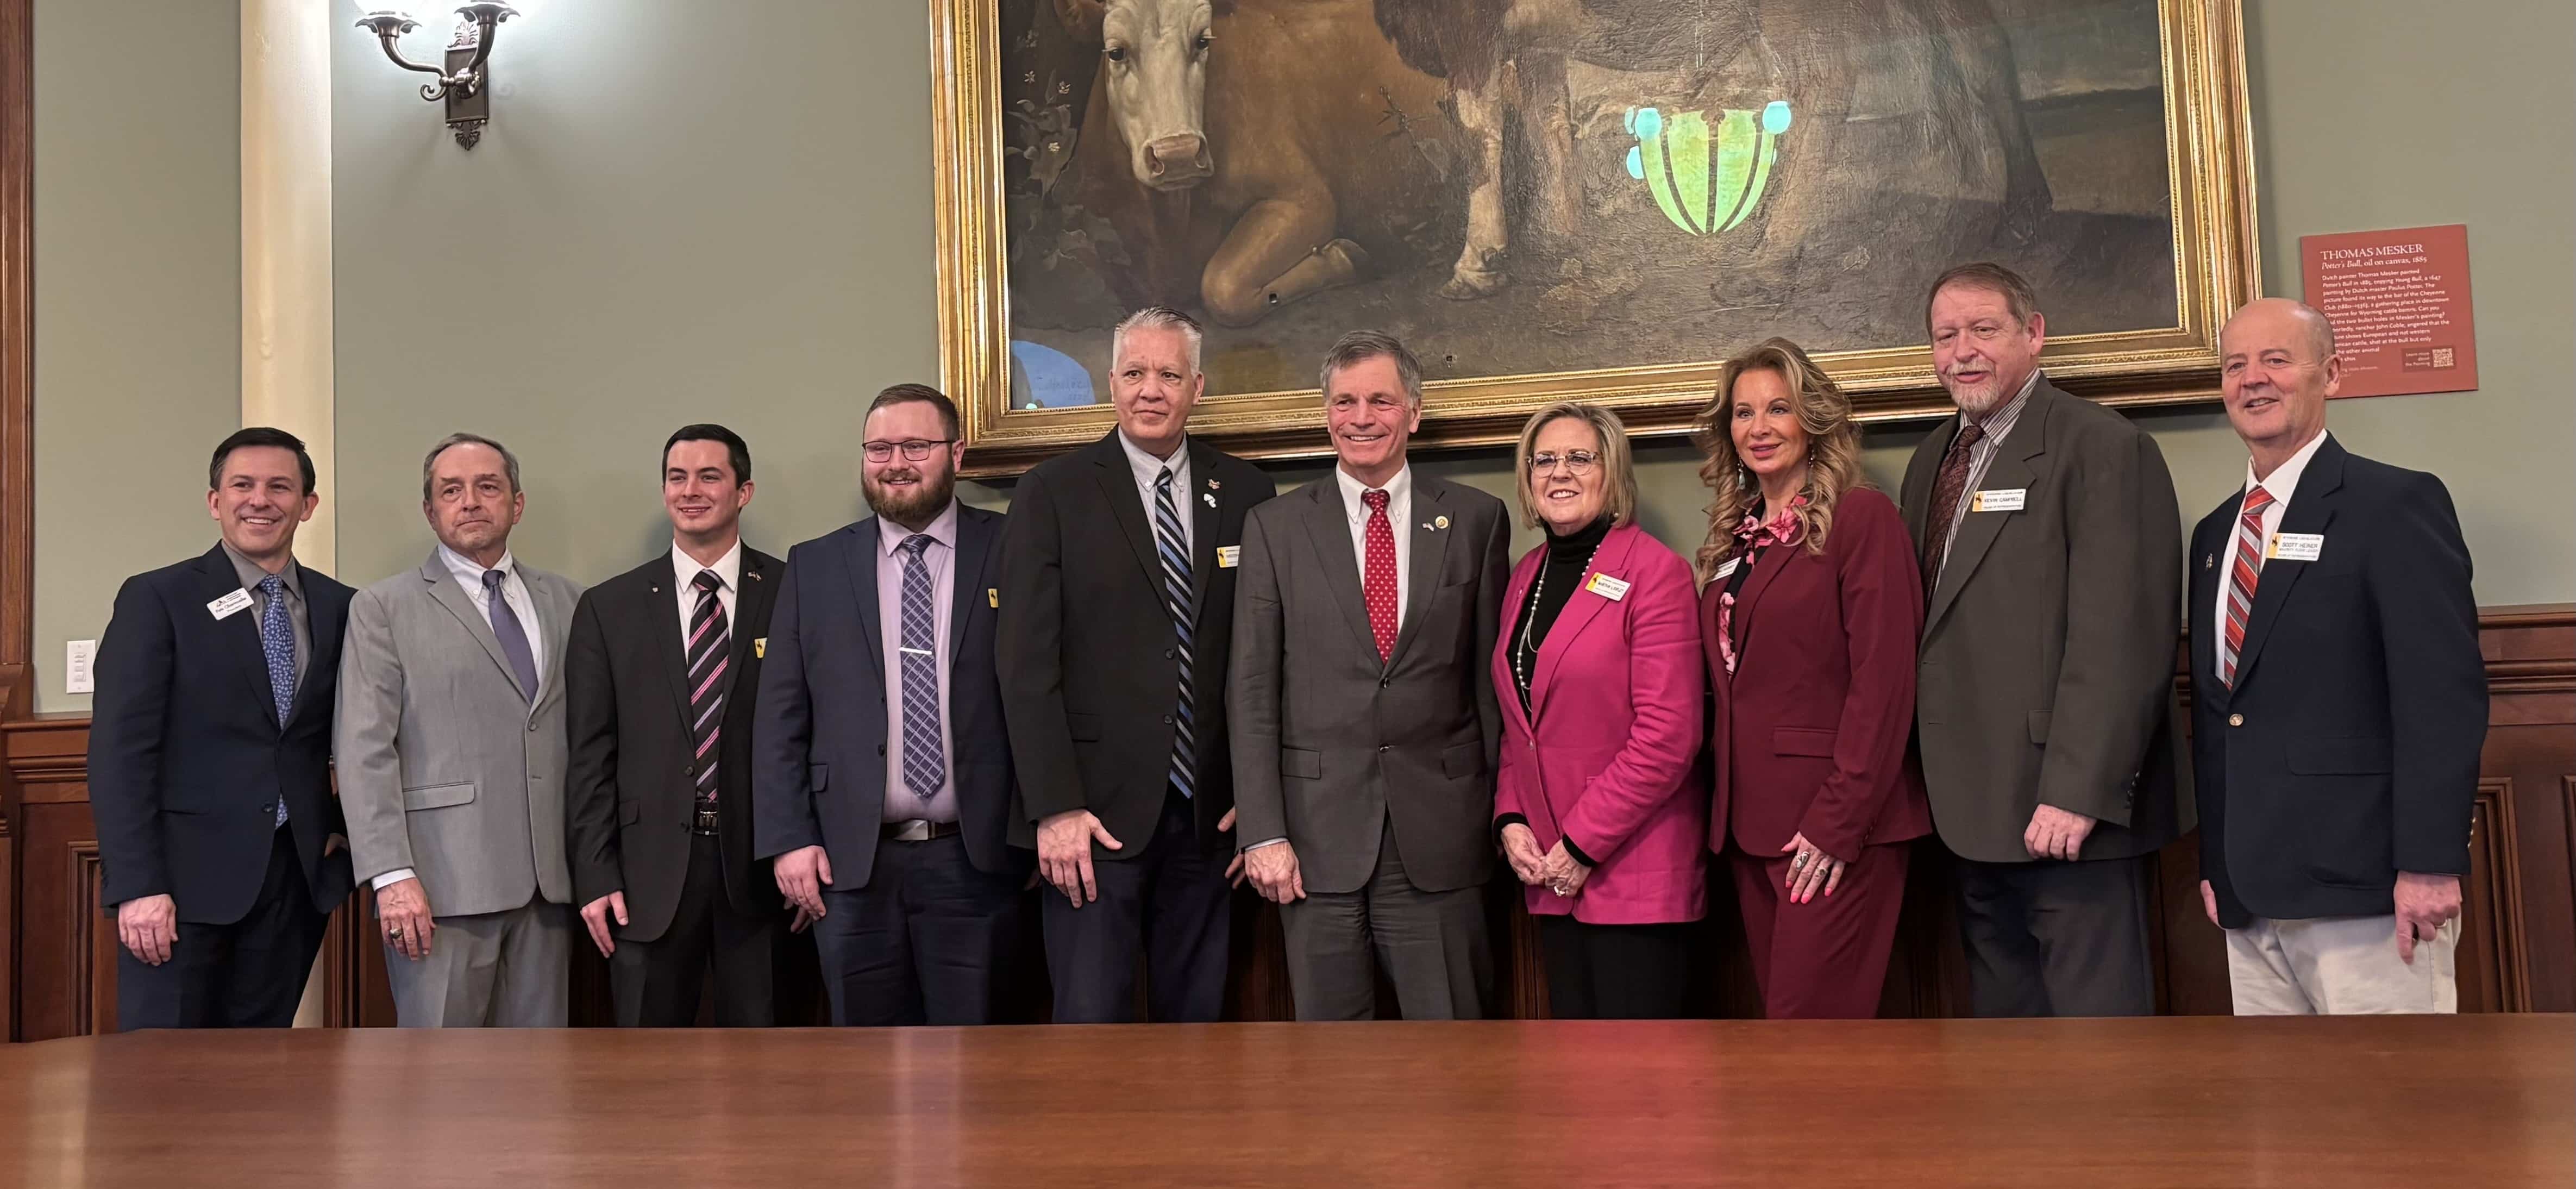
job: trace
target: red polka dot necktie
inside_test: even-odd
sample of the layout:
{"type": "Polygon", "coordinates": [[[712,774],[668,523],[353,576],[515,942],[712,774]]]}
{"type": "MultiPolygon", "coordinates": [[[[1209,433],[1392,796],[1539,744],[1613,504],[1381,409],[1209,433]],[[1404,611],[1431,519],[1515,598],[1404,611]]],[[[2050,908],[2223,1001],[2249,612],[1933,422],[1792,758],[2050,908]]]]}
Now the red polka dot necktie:
{"type": "Polygon", "coordinates": [[[1385,490],[1369,490],[1362,493],[1362,500],[1371,511],[1366,525],[1363,592],[1374,639],[1382,664],[1390,657],[1398,634],[1397,598],[1398,592],[1394,537],[1387,512],[1390,496],[1385,490]]]}

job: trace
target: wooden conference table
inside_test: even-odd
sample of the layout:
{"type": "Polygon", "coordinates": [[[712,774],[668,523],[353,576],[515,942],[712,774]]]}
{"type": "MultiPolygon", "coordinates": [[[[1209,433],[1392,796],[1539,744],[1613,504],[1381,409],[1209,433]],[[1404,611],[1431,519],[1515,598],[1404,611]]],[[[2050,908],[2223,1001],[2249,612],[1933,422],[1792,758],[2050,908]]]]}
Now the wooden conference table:
{"type": "Polygon", "coordinates": [[[1258,1024],[851,1031],[159,1033],[48,1041],[0,1049],[0,1183],[55,1186],[520,1185],[1255,1185],[1544,1186],[1724,1184],[1853,1187],[1916,1185],[2180,1186],[2576,1184],[2576,1016],[2465,1016],[2453,1018],[2059,1021],[1258,1024]]]}

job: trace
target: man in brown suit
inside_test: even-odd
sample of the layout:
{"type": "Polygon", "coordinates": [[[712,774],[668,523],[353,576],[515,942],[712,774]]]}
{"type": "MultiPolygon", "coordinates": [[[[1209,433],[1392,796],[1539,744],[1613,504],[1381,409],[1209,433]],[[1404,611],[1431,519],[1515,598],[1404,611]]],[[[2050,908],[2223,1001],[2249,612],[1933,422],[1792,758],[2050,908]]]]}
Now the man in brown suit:
{"type": "Polygon", "coordinates": [[[1958,857],[1959,909],[1978,1016],[2145,1015],[2155,1008],[2147,936],[2147,880],[2153,852],[2191,826],[2189,800],[2178,797],[2173,684],[2181,586],[2179,513],[2169,472],[2153,439],[2122,416],[2059,390],[2036,368],[2046,328],[2029,285],[2007,268],[1985,263],[1954,267],[1933,285],[1927,318],[1938,375],[1960,411],[1925,439],[1908,465],[1902,494],[1930,597],[1918,666],[1917,735],[1938,835],[1958,857]]]}

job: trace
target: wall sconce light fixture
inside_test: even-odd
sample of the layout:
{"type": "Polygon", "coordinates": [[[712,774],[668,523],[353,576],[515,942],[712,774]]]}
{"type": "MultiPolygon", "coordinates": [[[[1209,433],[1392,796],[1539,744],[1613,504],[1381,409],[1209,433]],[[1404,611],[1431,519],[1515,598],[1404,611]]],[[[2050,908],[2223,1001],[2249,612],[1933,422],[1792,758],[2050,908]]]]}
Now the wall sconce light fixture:
{"type": "Polygon", "coordinates": [[[417,29],[420,23],[406,13],[374,7],[373,0],[357,0],[364,14],[356,24],[377,34],[387,57],[403,69],[434,74],[438,82],[421,86],[423,100],[445,103],[446,121],[461,146],[469,151],[478,141],[490,114],[488,59],[494,46],[496,25],[520,13],[508,4],[495,2],[465,3],[455,10],[459,20],[454,38],[446,50],[443,67],[411,62],[396,49],[396,38],[417,29]]]}

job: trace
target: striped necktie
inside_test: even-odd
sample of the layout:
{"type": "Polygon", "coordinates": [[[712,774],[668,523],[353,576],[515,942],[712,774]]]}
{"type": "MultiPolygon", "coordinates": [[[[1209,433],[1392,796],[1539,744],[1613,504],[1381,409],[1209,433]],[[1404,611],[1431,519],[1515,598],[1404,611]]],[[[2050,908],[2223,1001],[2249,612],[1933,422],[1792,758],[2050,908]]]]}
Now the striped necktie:
{"type": "Polygon", "coordinates": [[[1173,722],[1175,729],[1169,779],[1185,798],[1194,797],[1195,755],[1194,726],[1192,594],[1192,566],[1174,496],[1172,471],[1167,466],[1158,473],[1155,490],[1155,536],[1163,575],[1165,603],[1175,626],[1178,692],[1173,722]]]}
{"type": "Polygon", "coordinates": [[[724,678],[729,662],[730,643],[729,626],[719,595],[724,581],[711,570],[699,570],[692,582],[698,592],[685,649],[694,745],[693,760],[696,800],[701,810],[712,808],[717,796],[718,742],[726,694],[724,678]]]}
{"type": "Polygon", "coordinates": [[[927,534],[912,534],[897,546],[904,557],[901,583],[900,660],[903,722],[901,746],[903,781],[908,790],[926,802],[935,796],[946,781],[939,700],[933,581],[922,556],[935,539],[927,534]]]}
{"type": "Polygon", "coordinates": [[[2263,538],[2263,513],[2275,500],[2260,484],[2250,487],[2243,500],[2232,563],[2221,663],[2221,681],[2232,689],[2261,566],[2261,542],[2263,538]]]}

